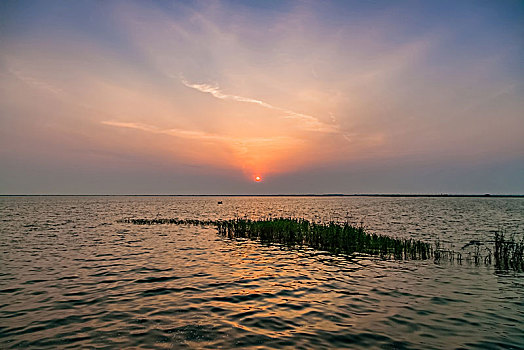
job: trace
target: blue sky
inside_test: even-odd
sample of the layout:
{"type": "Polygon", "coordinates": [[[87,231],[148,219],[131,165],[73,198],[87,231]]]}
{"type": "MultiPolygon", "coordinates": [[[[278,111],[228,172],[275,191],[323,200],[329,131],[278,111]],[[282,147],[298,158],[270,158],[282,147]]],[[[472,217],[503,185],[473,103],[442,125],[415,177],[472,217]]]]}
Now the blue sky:
{"type": "Polygon", "coordinates": [[[109,1],[7,1],[0,4],[0,193],[116,193],[172,194],[213,193],[524,193],[524,103],[523,94],[524,30],[524,3],[520,1],[199,1],[109,1]],[[263,181],[255,183],[253,177],[261,176],[263,181]]]}

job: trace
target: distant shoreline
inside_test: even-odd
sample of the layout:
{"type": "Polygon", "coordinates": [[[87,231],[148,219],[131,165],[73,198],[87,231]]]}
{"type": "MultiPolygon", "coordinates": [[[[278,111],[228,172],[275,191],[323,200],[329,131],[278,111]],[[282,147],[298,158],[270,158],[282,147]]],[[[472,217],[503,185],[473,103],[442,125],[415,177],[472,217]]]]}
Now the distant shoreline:
{"type": "Polygon", "coordinates": [[[0,197],[378,197],[401,198],[486,198],[524,198],[524,194],[0,194],[0,197]]]}

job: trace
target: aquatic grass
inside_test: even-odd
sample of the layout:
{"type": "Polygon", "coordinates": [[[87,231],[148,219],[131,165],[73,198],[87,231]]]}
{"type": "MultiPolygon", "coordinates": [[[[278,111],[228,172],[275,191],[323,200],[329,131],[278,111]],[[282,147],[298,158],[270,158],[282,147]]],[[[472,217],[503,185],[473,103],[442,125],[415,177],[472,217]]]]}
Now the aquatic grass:
{"type": "Polygon", "coordinates": [[[509,239],[506,239],[504,232],[495,232],[494,252],[495,268],[502,270],[507,270],[524,271],[524,236],[519,240],[512,234],[509,239]]]}
{"type": "Polygon", "coordinates": [[[493,250],[483,242],[473,240],[463,246],[460,251],[444,248],[438,239],[434,247],[429,243],[412,239],[401,239],[365,232],[363,225],[356,225],[348,223],[329,222],[323,223],[313,222],[299,218],[269,218],[258,220],[243,219],[217,220],[207,220],[166,218],[142,219],[127,218],[117,222],[142,225],[168,224],[202,226],[215,226],[219,234],[230,239],[243,238],[257,240],[263,243],[275,243],[293,247],[307,247],[331,252],[337,254],[348,254],[361,253],[380,257],[384,259],[411,260],[425,260],[433,258],[435,263],[448,262],[460,264],[464,261],[477,265],[483,264],[490,265],[493,259],[497,270],[507,270],[524,271],[524,236],[519,241],[514,234],[507,239],[504,232],[494,232],[493,250]]]}
{"type": "Polygon", "coordinates": [[[258,240],[264,243],[277,243],[292,247],[300,247],[305,246],[338,254],[347,254],[360,253],[378,256],[384,259],[404,259],[421,260],[429,259],[432,255],[432,249],[429,243],[411,239],[400,239],[382,235],[366,233],[362,225],[356,226],[349,223],[315,223],[304,219],[288,218],[273,218],[258,220],[241,219],[221,220],[167,219],[158,218],[156,219],[123,219],[118,222],[142,225],[167,224],[186,225],[215,226],[219,234],[232,239],[243,238],[258,240]]]}
{"type": "Polygon", "coordinates": [[[169,218],[142,219],[128,218],[124,218],[126,219],[117,220],[117,222],[122,223],[128,223],[138,225],[145,225],[168,224],[183,225],[204,226],[215,225],[216,221],[210,220],[183,219],[169,218]]]}
{"type": "Polygon", "coordinates": [[[304,219],[284,218],[272,218],[274,219],[258,220],[238,219],[215,222],[220,235],[230,238],[246,238],[259,240],[265,243],[277,243],[289,246],[305,246],[320,250],[344,254],[361,253],[380,256],[381,258],[408,259],[429,259],[432,254],[431,244],[420,241],[409,239],[399,239],[381,235],[365,233],[363,226],[355,226],[348,223],[337,223],[333,222],[323,223],[315,223],[304,219]]]}
{"type": "Polygon", "coordinates": [[[483,264],[490,265],[494,262],[496,270],[513,270],[517,272],[524,272],[524,236],[519,240],[514,233],[507,239],[504,231],[494,231],[494,240],[483,242],[477,240],[473,240],[463,246],[459,252],[441,247],[440,241],[435,241],[435,248],[433,251],[434,258],[436,263],[445,262],[450,262],[452,263],[456,261],[460,264],[463,260],[472,264],[477,265],[483,264]],[[488,246],[487,243],[493,243],[493,246],[488,246]]]}

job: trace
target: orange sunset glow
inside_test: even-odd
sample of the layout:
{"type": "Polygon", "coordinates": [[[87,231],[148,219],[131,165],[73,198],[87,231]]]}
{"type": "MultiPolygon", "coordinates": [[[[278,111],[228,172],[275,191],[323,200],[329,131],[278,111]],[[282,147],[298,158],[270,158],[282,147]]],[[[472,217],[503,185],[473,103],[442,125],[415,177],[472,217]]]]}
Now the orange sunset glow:
{"type": "Polygon", "coordinates": [[[521,179],[524,133],[522,75],[522,42],[516,12],[492,5],[495,9],[475,12],[475,19],[457,26],[457,19],[439,15],[439,6],[420,3],[416,7],[386,3],[375,8],[369,2],[259,2],[177,2],[162,4],[127,1],[96,4],[83,3],[60,7],[59,2],[7,6],[5,28],[0,35],[1,73],[0,189],[6,193],[230,193],[251,193],[255,173],[272,177],[261,190],[271,193],[350,192],[513,192],[523,188],[521,179]],[[417,22],[417,14],[428,7],[426,20],[417,22]],[[497,179],[488,176],[497,168],[497,179]]]}

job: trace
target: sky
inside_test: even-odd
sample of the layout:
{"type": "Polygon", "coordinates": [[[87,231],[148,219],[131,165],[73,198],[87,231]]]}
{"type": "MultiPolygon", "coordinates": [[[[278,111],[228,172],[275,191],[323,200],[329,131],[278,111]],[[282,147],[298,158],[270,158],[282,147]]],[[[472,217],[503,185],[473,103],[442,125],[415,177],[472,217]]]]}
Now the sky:
{"type": "Polygon", "coordinates": [[[0,194],[226,194],[419,193],[524,194],[524,1],[369,1],[0,1],[0,194]]]}

